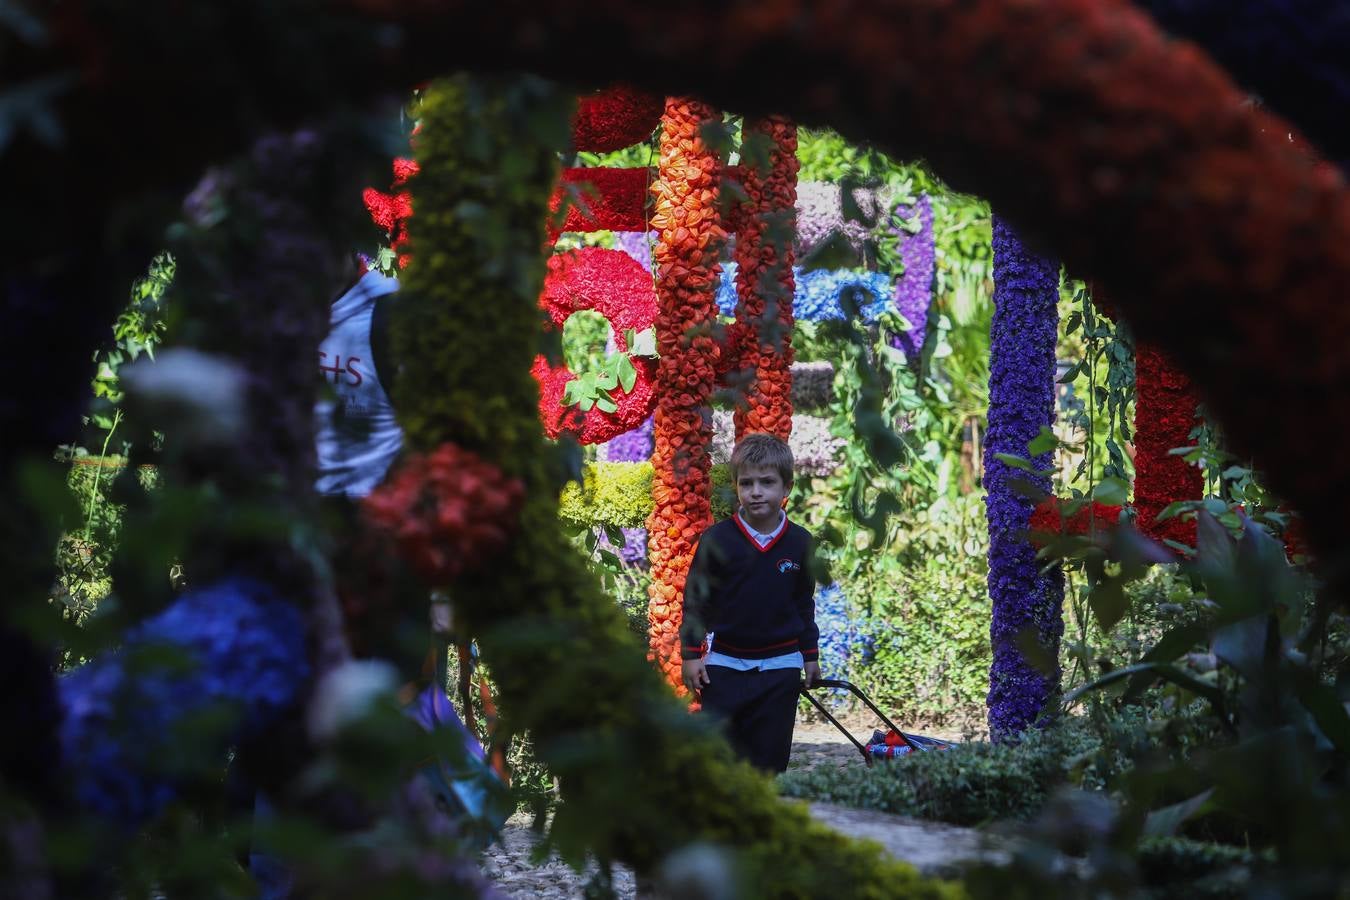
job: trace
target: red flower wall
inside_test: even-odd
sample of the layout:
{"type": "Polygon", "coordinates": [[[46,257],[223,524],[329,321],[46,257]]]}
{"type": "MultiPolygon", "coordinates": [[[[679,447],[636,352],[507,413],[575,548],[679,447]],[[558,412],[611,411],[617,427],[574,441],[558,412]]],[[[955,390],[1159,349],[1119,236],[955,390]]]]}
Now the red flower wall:
{"type": "Polygon", "coordinates": [[[1170,540],[1194,547],[1196,539],[1195,521],[1173,517],[1159,523],[1156,516],[1172,502],[1180,500],[1199,500],[1204,492],[1201,470],[1168,451],[1194,444],[1188,433],[1195,427],[1197,402],[1189,378],[1175,368],[1158,348],[1142,344],[1136,349],[1136,387],[1134,504],[1138,513],[1138,526],[1143,533],[1159,541],[1170,540]]]}

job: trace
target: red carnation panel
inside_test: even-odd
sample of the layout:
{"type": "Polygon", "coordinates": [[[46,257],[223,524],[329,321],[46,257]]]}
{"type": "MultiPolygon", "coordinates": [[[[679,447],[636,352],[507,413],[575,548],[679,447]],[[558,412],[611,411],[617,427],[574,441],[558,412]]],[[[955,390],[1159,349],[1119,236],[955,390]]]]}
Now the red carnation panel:
{"type": "Polygon", "coordinates": [[[649,182],[649,171],[645,168],[595,168],[565,168],[550,200],[549,240],[555,240],[561,232],[624,231],[645,231],[647,227],[646,201],[649,182]],[[560,227],[555,224],[557,214],[568,192],[567,185],[576,185],[579,197],[569,204],[565,220],[560,227]],[[580,208],[578,201],[585,204],[586,210],[580,208]]]}
{"type": "Polygon", "coordinates": [[[1190,431],[1195,427],[1197,402],[1188,377],[1180,371],[1156,348],[1140,344],[1136,352],[1135,480],[1134,489],[1139,529],[1156,540],[1171,540],[1191,546],[1196,544],[1196,523],[1176,517],[1160,522],[1156,518],[1162,510],[1175,501],[1201,499],[1203,492],[1203,478],[1199,469],[1169,451],[1191,445],[1190,431]]]}
{"type": "MultiPolygon", "coordinates": [[[[597,311],[610,322],[619,352],[628,352],[625,330],[641,332],[656,325],[658,307],[649,272],[623,251],[592,247],[551,256],[539,304],[559,330],[573,313],[585,310],[597,311]]],[[[632,359],[638,377],[631,391],[616,390],[612,395],[618,410],[609,414],[594,406],[588,412],[562,403],[567,383],[577,377],[565,366],[552,366],[542,354],[533,361],[532,372],[540,386],[540,417],[546,433],[552,440],[567,432],[583,444],[601,443],[640,426],[652,412],[655,401],[656,362],[647,358],[632,359]]]]}
{"type": "Polygon", "coordinates": [[[579,98],[572,128],[573,145],[576,150],[596,152],[609,152],[649,140],[660,121],[664,106],[663,98],[624,85],[620,85],[579,98]]]}

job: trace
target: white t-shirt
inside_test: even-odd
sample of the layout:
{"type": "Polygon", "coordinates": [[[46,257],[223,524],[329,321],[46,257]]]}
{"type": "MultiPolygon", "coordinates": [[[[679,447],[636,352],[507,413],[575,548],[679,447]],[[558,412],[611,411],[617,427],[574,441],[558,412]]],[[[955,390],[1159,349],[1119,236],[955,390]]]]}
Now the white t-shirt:
{"type": "Polygon", "coordinates": [[[355,499],[366,496],[378,485],[402,447],[403,438],[392,405],[376,371],[371,344],[371,324],[377,298],[398,290],[397,280],[370,271],[332,305],[329,333],[318,349],[319,374],[325,385],[324,394],[316,405],[317,490],[324,495],[344,494],[355,499]]]}

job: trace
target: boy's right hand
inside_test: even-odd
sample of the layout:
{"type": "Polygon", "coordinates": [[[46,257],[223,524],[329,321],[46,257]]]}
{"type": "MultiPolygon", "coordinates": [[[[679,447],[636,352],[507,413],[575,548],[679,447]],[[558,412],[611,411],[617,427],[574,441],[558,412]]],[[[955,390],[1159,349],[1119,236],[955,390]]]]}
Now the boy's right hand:
{"type": "Polygon", "coordinates": [[[709,684],[710,680],[704,660],[700,659],[684,660],[682,664],[682,679],[684,684],[691,692],[696,693],[705,685],[709,684]]]}

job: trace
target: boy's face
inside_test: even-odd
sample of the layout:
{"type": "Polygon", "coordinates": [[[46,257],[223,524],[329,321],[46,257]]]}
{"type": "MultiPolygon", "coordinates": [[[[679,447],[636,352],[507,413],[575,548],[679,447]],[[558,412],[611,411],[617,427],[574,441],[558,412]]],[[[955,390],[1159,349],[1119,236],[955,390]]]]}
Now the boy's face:
{"type": "Polygon", "coordinates": [[[747,519],[753,524],[777,523],[788,488],[775,468],[766,466],[745,465],[738,473],[736,486],[738,499],[747,519]]]}

